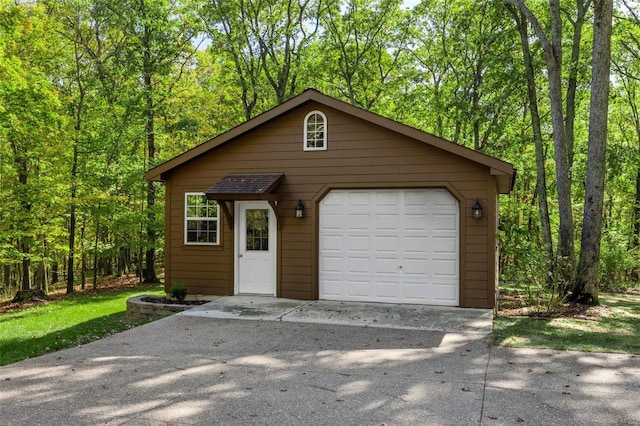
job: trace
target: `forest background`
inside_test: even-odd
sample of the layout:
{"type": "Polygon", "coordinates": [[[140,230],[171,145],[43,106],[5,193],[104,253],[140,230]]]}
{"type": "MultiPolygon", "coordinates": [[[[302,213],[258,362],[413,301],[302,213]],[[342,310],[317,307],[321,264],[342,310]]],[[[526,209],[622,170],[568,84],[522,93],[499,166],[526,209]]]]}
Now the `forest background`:
{"type": "Polygon", "coordinates": [[[68,293],[79,283],[96,282],[99,276],[139,271],[147,282],[157,281],[156,267],[162,263],[163,186],[143,181],[144,171],[312,87],[357,106],[513,163],[519,171],[514,191],[500,200],[501,281],[505,285],[537,286],[565,296],[581,285],[583,257],[596,251],[595,274],[583,302],[597,303],[597,289],[637,286],[640,260],[640,17],[636,1],[559,0],[528,2],[517,0],[425,0],[411,7],[394,0],[71,0],[21,1],[0,0],[0,280],[4,294],[65,282],[68,293]],[[600,210],[591,208],[595,194],[601,193],[600,210]]]}

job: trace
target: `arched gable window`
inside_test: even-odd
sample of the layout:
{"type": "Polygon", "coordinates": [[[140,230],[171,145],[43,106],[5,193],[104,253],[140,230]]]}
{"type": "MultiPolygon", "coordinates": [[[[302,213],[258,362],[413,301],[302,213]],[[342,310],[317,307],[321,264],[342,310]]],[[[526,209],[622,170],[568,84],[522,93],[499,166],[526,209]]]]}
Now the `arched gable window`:
{"type": "Polygon", "coordinates": [[[304,124],[304,151],[327,150],[327,120],[325,115],[319,111],[312,111],[305,117],[304,124]]]}

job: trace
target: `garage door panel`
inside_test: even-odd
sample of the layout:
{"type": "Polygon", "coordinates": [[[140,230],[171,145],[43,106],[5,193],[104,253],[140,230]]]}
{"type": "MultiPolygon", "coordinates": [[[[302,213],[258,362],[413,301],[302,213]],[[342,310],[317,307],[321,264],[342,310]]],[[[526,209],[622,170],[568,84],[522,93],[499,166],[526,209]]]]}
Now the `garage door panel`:
{"type": "Polygon", "coordinates": [[[411,232],[424,232],[428,230],[430,224],[429,217],[424,213],[412,213],[404,215],[404,230],[411,232]]]}
{"type": "Polygon", "coordinates": [[[382,214],[384,213],[379,213],[375,215],[375,228],[379,231],[387,230],[396,232],[398,229],[398,218],[397,214],[392,213],[382,214]]]}
{"type": "Polygon", "coordinates": [[[320,265],[320,271],[323,273],[340,273],[344,272],[343,261],[343,257],[337,257],[325,256],[322,261],[320,265]]]}
{"type": "Polygon", "coordinates": [[[444,189],[418,189],[394,190],[333,190],[320,202],[320,298],[336,300],[371,301],[454,305],[458,304],[459,269],[458,252],[458,202],[444,189]]]}
{"type": "Polygon", "coordinates": [[[433,231],[436,232],[440,231],[445,232],[456,231],[458,223],[457,222],[457,217],[451,217],[451,215],[441,214],[433,214],[433,231]]]}
{"type": "Polygon", "coordinates": [[[357,273],[371,274],[370,267],[370,261],[369,257],[357,258],[359,257],[350,257],[348,261],[348,273],[359,274],[357,273]]]}
{"type": "Polygon", "coordinates": [[[342,293],[344,285],[342,280],[326,278],[323,282],[323,287],[324,285],[323,291],[326,298],[333,297],[338,298],[343,296],[342,293]]]}
{"type": "Polygon", "coordinates": [[[329,213],[325,213],[321,218],[321,228],[325,230],[325,232],[330,231],[341,231],[343,228],[343,224],[344,220],[342,214],[329,213]]]}
{"type": "Polygon", "coordinates": [[[407,282],[404,286],[404,298],[410,300],[415,303],[419,303],[419,301],[430,300],[429,288],[422,283],[415,283],[407,282]]]}
{"type": "Polygon", "coordinates": [[[434,253],[439,254],[437,253],[448,254],[455,254],[457,251],[457,238],[453,237],[434,236],[433,239],[434,253]]]}
{"type": "Polygon", "coordinates": [[[398,236],[394,235],[388,235],[386,236],[375,236],[375,244],[371,251],[371,254],[375,252],[386,255],[392,254],[395,257],[401,249],[401,242],[398,236]]]}
{"type": "Polygon", "coordinates": [[[441,302],[438,304],[450,304],[457,303],[457,293],[452,289],[450,285],[442,284],[443,285],[434,284],[433,289],[432,298],[437,302],[441,302]]]}
{"type": "Polygon", "coordinates": [[[389,274],[398,275],[398,261],[396,257],[375,257],[375,261],[374,274],[389,274]]]}
{"type": "Polygon", "coordinates": [[[426,277],[430,274],[429,269],[429,263],[426,259],[422,258],[405,258],[403,261],[403,270],[404,274],[409,275],[418,275],[422,277],[426,277]]]}
{"type": "Polygon", "coordinates": [[[371,236],[367,235],[352,235],[347,237],[347,242],[348,250],[355,253],[362,252],[366,253],[370,252],[371,248],[371,236]]]}
{"type": "Polygon", "coordinates": [[[348,287],[349,290],[348,295],[354,297],[363,297],[368,298],[370,295],[371,286],[368,279],[364,279],[360,280],[355,279],[350,282],[350,284],[348,287]]]}
{"type": "Polygon", "coordinates": [[[426,207],[429,203],[429,199],[430,193],[426,191],[418,190],[420,191],[408,191],[404,193],[404,202],[405,206],[413,206],[426,207]]]}
{"type": "Polygon", "coordinates": [[[436,277],[441,277],[445,276],[452,277],[457,276],[457,261],[453,260],[434,259],[432,264],[433,276],[436,277]]]}
{"type": "Polygon", "coordinates": [[[399,195],[396,191],[390,190],[381,190],[373,193],[375,198],[375,205],[379,207],[390,207],[392,208],[398,205],[399,195]]]}
{"type": "Polygon", "coordinates": [[[346,191],[348,195],[348,205],[351,207],[356,207],[361,206],[359,207],[367,208],[371,203],[371,193],[368,191],[346,191]]]}
{"type": "Polygon", "coordinates": [[[429,237],[425,236],[409,236],[404,238],[404,252],[408,254],[414,253],[418,253],[423,254],[429,242],[429,237]]]}
{"type": "Polygon", "coordinates": [[[398,295],[399,288],[397,281],[392,281],[376,280],[375,285],[375,294],[377,298],[393,299],[397,299],[398,295]]]}
{"type": "Polygon", "coordinates": [[[431,193],[431,204],[435,207],[456,207],[457,209],[458,204],[457,200],[447,191],[443,189],[433,190],[431,193]]]}
{"type": "Polygon", "coordinates": [[[364,214],[361,213],[357,214],[349,214],[347,217],[347,225],[349,229],[354,230],[359,230],[368,231],[371,229],[370,216],[369,214],[364,214]]]}
{"type": "Polygon", "coordinates": [[[328,252],[329,251],[333,251],[342,252],[343,248],[343,237],[340,235],[322,235],[321,240],[320,247],[322,251],[328,252]]]}

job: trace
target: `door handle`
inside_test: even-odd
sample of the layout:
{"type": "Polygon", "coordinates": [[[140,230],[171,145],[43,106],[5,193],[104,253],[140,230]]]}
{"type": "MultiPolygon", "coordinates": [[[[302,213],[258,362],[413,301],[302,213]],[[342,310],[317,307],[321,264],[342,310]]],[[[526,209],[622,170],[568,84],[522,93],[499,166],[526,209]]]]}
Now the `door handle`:
{"type": "Polygon", "coordinates": [[[239,254],[238,258],[239,257],[243,257],[243,254],[239,254]]]}

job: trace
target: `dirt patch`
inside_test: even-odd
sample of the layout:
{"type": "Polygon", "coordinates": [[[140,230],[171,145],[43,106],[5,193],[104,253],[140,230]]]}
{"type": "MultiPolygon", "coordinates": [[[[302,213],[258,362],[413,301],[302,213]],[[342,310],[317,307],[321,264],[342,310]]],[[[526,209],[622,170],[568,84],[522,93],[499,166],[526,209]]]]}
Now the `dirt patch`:
{"type": "Polygon", "coordinates": [[[558,305],[556,309],[550,310],[546,309],[546,301],[542,299],[537,299],[515,293],[503,294],[499,296],[497,316],[506,317],[521,317],[525,316],[543,318],[572,318],[584,320],[597,320],[604,317],[609,317],[619,311],[617,308],[605,305],[590,306],[577,303],[567,302],[558,305]]]}

